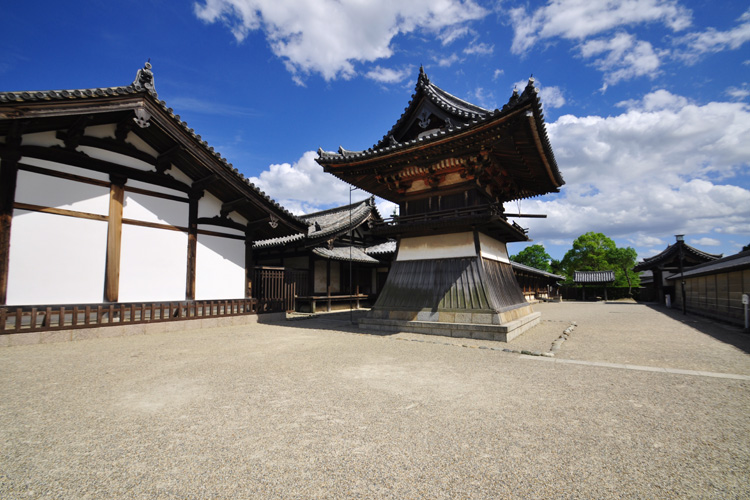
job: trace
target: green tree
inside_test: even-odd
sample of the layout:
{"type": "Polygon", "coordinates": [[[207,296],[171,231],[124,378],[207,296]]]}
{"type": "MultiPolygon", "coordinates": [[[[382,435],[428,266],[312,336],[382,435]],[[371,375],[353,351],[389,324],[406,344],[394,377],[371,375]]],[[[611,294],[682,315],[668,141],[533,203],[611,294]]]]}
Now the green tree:
{"type": "Polygon", "coordinates": [[[551,272],[550,263],[551,258],[542,245],[536,244],[526,247],[517,254],[509,258],[515,262],[539,269],[547,272],[551,272]]]}
{"type": "Polygon", "coordinates": [[[614,286],[623,286],[636,287],[640,285],[639,276],[631,270],[636,264],[637,252],[631,247],[618,248],[613,240],[601,233],[589,232],[578,237],[573,243],[573,248],[566,253],[561,263],[564,273],[568,278],[568,282],[572,282],[574,271],[600,271],[611,270],[615,271],[615,279],[614,286]]]}

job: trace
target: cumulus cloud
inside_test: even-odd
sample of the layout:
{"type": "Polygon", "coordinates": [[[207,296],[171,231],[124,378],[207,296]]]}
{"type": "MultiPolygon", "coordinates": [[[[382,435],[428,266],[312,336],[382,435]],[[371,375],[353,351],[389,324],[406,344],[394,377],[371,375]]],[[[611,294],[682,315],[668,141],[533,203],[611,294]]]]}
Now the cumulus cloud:
{"type": "Polygon", "coordinates": [[[514,37],[511,49],[514,54],[524,54],[538,42],[546,39],[561,38],[578,42],[617,28],[647,23],[659,22],[674,31],[679,31],[691,26],[691,12],[672,0],[595,1],[585,0],[550,0],[546,5],[537,9],[530,13],[523,7],[510,9],[509,13],[514,32],[514,37]]]}
{"type": "Polygon", "coordinates": [[[609,39],[599,39],[588,41],[580,45],[579,49],[582,56],[587,59],[594,58],[594,66],[604,73],[605,85],[614,85],[621,81],[643,76],[656,77],[660,64],[660,57],[649,42],[636,39],[633,35],[622,32],[609,39]]]}
{"type": "Polygon", "coordinates": [[[489,45],[485,43],[477,43],[476,41],[465,48],[463,52],[468,55],[491,55],[494,51],[494,45],[489,45]]]}
{"type": "Polygon", "coordinates": [[[460,60],[460,57],[454,53],[449,56],[445,57],[439,57],[435,59],[440,67],[449,67],[460,60]]]}
{"type": "Polygon", "coordinates": [[[283,206],[294,213],[299,214],[313,212],[332,205],[348,203],[349,191],[349,185],[329,174],[324,172],[322,167],[316,163],[317,153],[313,151],[307,151],[294,163],[273,164],[258,176],[250,179],[253,183],[283,206]]]}
{"type": "MultiPolygon", "coordinates": [[[[349,204],[350,188],[348,184],[325,172],[321,166],[314,161],[318,154],[313,151],[307,151],[295,163],[272,164],[258,176],[250,179],[254,184],[288,210],[297,215],[306,214],[334,207],[349,204]]],[[[376,206],[384,218],[390,217],[397,205],[389,201],[376,198],[376,206]]],[[[365,199],[371,195],[360,190],[354,190],[351,195],[353,201],[365,199]]]]}
{"type": "Polygon", "coordinates": [[[523,213],[548,213],[548,218],[524,220],[535,240],[563,240],[573,238],[588,231],[600,231],[611,237],[629,238],[638,247],[655,247],[667,234],[750,234],[750,145],[750,105],[738,102],[715,102],[699,105],[663,90],[646,95],[642,100],[622,102],[622,114],[607,117],[564,115],[547,127],[558,164],[567,184],[558,196],[521,201],[523,213]]]}
{"type": "Polygon", "coordinates": [[[458,37],[461,31],[446,36],[448,28],[460,28],[464,23],[482,18],[489,12],[472,0],[384,0],[377,2],[363,2],[347,0],[206,0],[194,4],[195,15],[207,23],[219,22],[228,27],[238,42],[242,42],[251,31],[262,30],[274,54],[282,59],[296,81],[302,83],[302,77],[312,73],[320,74],[325,80],[353,77],[356,73],[354,64],[358,62],[370,62],[389,57],[393,54],[392,39],[398,35],[419,31],[439,36],[442,32],[447,40],[458,37]]]}

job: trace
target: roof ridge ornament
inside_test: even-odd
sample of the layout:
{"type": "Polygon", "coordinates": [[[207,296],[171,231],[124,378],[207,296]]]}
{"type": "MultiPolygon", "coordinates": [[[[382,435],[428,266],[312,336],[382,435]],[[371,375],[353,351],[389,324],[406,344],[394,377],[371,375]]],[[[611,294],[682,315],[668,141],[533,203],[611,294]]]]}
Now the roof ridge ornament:
{"type": "Polygon", "coordinates": [[[426,85],[430,83],[430,81],[422,65],[420,65],[418,83],[421,82],[426,85]]]}
{"type": "Polygon", "coordinates": [[[154,76],[151,70],[152,66],[149,59],[145,64],[143,68],[138,70],[136,77],[133,83],[133,87],[137,90],[147,90],[151,92],[156,93],[154,85],[154,76]]]}

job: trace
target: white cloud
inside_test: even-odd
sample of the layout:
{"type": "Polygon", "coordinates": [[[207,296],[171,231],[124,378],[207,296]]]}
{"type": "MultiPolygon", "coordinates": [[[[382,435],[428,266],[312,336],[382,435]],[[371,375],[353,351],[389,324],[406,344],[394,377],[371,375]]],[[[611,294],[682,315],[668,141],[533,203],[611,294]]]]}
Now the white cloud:
{"type": "Polygon", "coordinates": [[[365,77],[381,83],[397,83],[402,81],[413,72],[413,67],[409,66],[400,70],[396,70],[389,68],[384,68],[379,65],[366,73],[365,77]]]}
{"type": "Polygon", "coordinates": [[[489,12],[471,0],[384,0],[377,2],[326,0],[206,0],[194,4],[195,15],[207,23],[221,22],[229,28],[238,42],[242,42],[251,31],[262,30],[274,54],[282,59],[296,82],[302,83],[302,78],[311,73],[318,73],[326,80],[352,77],[356,74],[354,63],[369,62],[389,57],[393,54],[392,41],[395,36],[418,31],[437,35],[451,27],[459,27],[466,22],[483,18],[489,12]]]}
{"type": "Polygon", "coordinates": [[[540,40],[558,38],[579,41],[622,27],[657,22],[661,23],[674,31],[683,30],[691,24],[691,12],[672,0],[593,1],[589,0],[551,0],[545,5],[528,14],[525,7],[511,9],[509,13],[514,32],[512,52],[516,54],[524,54],[540,40]]]}
{"type": "Polygon", "coordinates": [[[721,245],[721,241],[716,239],[707,237],[705,237],[698,239],[690,239],[689,242],[690,245],[699,246],[717,246],[721,245]]]}
{"type": "Polygon", "coordinates": [[[697,235],[718,234],[740,234],[750,236],[750,151],[750,106],[740,102],[715,102],[699,105],[663,90],[646,95],[642,100],[620,103],[626,109],[619,115],[606,117],[565,115],[548,125],[548,132],[559,167],[567,183],[560,194],[543,199],[522,200],[521,212],[549,214],[547,219],[529,219],[522,221],[531,228],[530,234],[535,240],[572,239],[588,231],[600,231],[611,237],[627,237],[637,246],[654,247],[666,236],[680,233],[697,235]]]}
{"type": "MultiPolygon", "coordinates": [[[[350,185],[325,172],[321,166],[314,161],[318,154],[313,151],[307,151],[295,163],[272,164],[257,177],[251,177],[250,181],[292,213],[299,215],[314,212],[348,204],[350,197],[350,185]]],[[[376,206],[384,218],[390,217],[397,204],[376,197],[376,206]]],[[[361,190],[354,190],[351,194],[352,201],[363,200],[371,195],[361,190]]]]}
{"type": "Polygon", "coordinates": [[[677,51],[677,56],[691,63],[696,62],[703,54],[714,53],[729,50],[735,50],[750,41],[750,10],[747,10],[737,21],[740,23],[735,28],[725,31],[719,31],[714,28],[709,28],[702,32],[697,32],[688,34],[682,37],[677,40],[678,45],[683,45],[686,47],[677,51]]]}
{"type": "Polygon", "coordinates": [[[348,203],[349,191],[349,185],[329,174],[324,172],[322,167],[316,163],[317,153],[313,151],[308,151],[303,154],[301,158],[294,163],[273,164],[258,176],[250,179],[253,183],[287,209],[297,214],[313,212],[328,206],[348,203]]]}
{"type": "Polygon", "coordinates": [[[504,74],[504,70],[500,69],[495,69],[492,79],[493,81],[497,81],[499,77],[503,75],[504,74]]]}
{"type": "MultiPolygon", "coordinates": [[[[561,89],[556,86],[547,87],[542,85],[540,80],[535,79],[534,84],[539,91],[539,97],[544,107],[549,109],[560,108],[566,103],[566,100],[561,89]]],[[[514,88],[519,89],[519,93],[525,88],[528,83],[528,80],[520,80],[514,83],[514,88]]]]}
{"type": "Polygon", "coordinates": [[[496,100],[493,92],[489,92],[481,87],[477,87],[472,94],[472,96],[476,101],[478,105],[487,109],[493,109],[497,108],[496,100]]]}
{"type": "Polygon", "coordinates": [[[587,59],[594,57],[594,66],[604,73],[605,85],[613,85],[623,80],[627,80],[641,76],[648,76],[653,78],[657,75],[660,64],[660,58],[649,42],[638,40],[632,35],[620,32],[610,39],[599,39],[588,41],[580,45],[579,49],[582,56],[587,59]]]}
{"type": "Polygon", "coordinates": [[[461,38],[469,34],[471,32],[467,26],[452,26],[440,32],[439,38],[443,46],[449,45],[456,40],[461,38]]]}
{"type": "Polygon", "coordinates": [[[437,63],[438,62],[439,67],[449,67],[460,60],[459,56],[454,53],[450,55],[451,56],[440,58],[436,58],[437,63]]]}
{"type": "Polygon", "coordinates": [[[750,95],[750,87],[747,83],[743,83],[741,87],[730,87],[724,92],[728,95],[734,99],[738,100],[742,100],[747,99],[750,95]]]}
{"type": "Polygon", "coordinates": [[[476,43],[474,42],[462,51],[469,56],[473,54],[478,55],[491,55],[494,51],[494,45],[489,45],[485,43],[476,43]]]}

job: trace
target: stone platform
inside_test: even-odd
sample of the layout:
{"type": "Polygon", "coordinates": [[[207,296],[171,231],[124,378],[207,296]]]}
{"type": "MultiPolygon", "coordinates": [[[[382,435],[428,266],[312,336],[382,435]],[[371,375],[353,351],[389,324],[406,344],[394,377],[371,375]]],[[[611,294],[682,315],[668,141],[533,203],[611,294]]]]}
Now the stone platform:
{"type": "MultiPolygon", "coordinates": [[[[422,320],[419,316],[413,320],[387,318],[367,317],[359,320],[359,328],[375,332],[407,332],[452,337],[467,338],[508,342],[540,323],[542,314],[538,312],[531,312],[522,316],[501,323],[455,322],[436,321],[422,320]]],[[[500,319],[500,315],[492,315],[496,318],[500,319]]]]}

